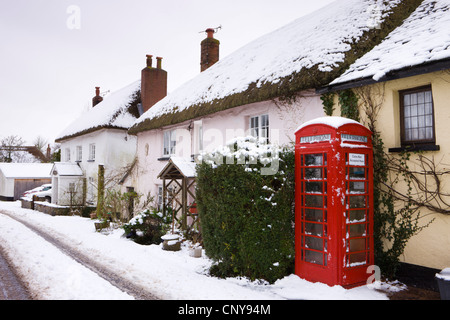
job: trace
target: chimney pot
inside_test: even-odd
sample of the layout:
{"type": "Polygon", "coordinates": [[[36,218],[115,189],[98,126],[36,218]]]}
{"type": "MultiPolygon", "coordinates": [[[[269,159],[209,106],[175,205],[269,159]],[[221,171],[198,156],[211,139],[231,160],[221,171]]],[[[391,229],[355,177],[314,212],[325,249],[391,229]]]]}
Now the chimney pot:
{"type": "Polygon", "coordinates": [[[162,69],[162,59],[164,58],[160,57],[155,58],[157,59],[157,69],[162,69]]]}
{"type": "Polygon", "coordinates": [[[209,28],[204,31],[207,33],[207,37],[209,38],[213,38],[214,36],[215,30],[211,28],[209,28]]]}
{"type": "Polygon", "coordinates": [[[147,58],[146,63],[148,68],[151,68],[152,66],[152,57],[154,56],[150,55],[146,55],[147,58]]]}

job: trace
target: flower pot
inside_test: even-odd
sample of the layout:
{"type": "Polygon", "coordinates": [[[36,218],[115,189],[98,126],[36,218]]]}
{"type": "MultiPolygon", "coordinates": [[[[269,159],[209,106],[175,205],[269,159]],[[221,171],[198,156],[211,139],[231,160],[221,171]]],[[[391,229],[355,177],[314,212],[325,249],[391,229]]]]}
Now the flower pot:
{"type": "Polygon", "coordinates": [[[195,247],[197,248],[192,248],[189,253],[191,257],[200,258],[202,255],[202,248],[200,247],[195,247]]]}
{"type": "Polygon", "coordinates": [[[167,234],[160,238],[163,240],[163,250],[170,251],[177,251],[181,250],[181,243],[179,240],[179,235],[175,234],[167,234]]]}
{"type": "Polygon", "coordinates": [[[96,231],[99,231],[105,228],[109,228],[110,226],[110,222],[108,221],[104,221],[100,222],[96,222],[94,223],[96,231]]]}
{"type": "Polygon", "coordinates": [[[444,269],[439,273],[435,275],[436,280],[437,280],[441,298],[441,300],[450,300],[450,268],[445,268],[447,269],[444,269]]]}

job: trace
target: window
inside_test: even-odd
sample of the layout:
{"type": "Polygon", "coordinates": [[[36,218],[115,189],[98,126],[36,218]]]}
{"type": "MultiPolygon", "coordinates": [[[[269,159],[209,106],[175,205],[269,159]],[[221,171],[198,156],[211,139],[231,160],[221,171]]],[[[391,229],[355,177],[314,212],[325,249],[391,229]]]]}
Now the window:
{"type": "Polygon", "coordinates": [[[427,86],[409,90],[401,91],[400,96],[401,133],[402,145],[429,144],[435,144],[434,115],[434,111],[431,86],[427,86]]]}
{"type": "Polygon", "coordinates": [[[194,148],[193,150],[194,154],[198,154],[202,152],[203,150],[203,124],[202,120],[198,121],[195,121],[194,124],[194,148]]]}
{"type": "Polygon", "coordinates": [[[76,161],[82,161],[82,146],[77,146],[76,149],[77,151],[76,156],[77,154],[76,158],[76,161]]]}
{"type": "Polygon", "coordinates": [[[89,161],[95,161],[95,156],[96,148],[95,144],[90,144],[89,147],[89,161]]]}
{"type": "Polygon", "coordinates": [[[65,151],[65,161],[68,162],[71,160],[70,157],[70,148],[66,148],[65,151]]]}
{"type": "Polygon", "coordinates": [[[175,154],[176,140],[176,130],[169,130],[164,132],[163,151],[163,155],[166,156],[174,155],[175,154]]]}
{"type": "Polygon", "coordinates": [[[249,129],[250,127],[250,134],[254,137],[262,139],[267,143],[269,142],[269,116],[267,115],[262,115],[258,116],[255,116],[250,118],[249,129]]]}

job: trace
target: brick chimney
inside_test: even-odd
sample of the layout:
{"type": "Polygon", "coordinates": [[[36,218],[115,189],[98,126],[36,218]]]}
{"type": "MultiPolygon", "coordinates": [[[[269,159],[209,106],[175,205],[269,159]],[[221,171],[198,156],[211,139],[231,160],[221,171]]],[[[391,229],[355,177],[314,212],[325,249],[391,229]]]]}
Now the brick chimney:
{"type": "Polygon", "coordinates": [[[208,37],[201,42],[201,73],[219,61],[219,51],[220,41],[214,38],[215,29],[209,28],[205,30],[208,37]]]}
{"type": "Polygon", "coordinates": [[[103,99],[100,95],[100,87],[95,87],[96,95],[92,100],[92,106],[94,107],[99,103],[103,101],[103,99]]]}
{"type": "Polygon", "coordinates": [[[162,99],[167,95],[167,72],[162,69],[162,58],[157,56],[157,67],[155,68],[152,67],[152,55],[147,55],[147,61],[146,59],[147,66],[142,70],[141,75],[141,97],[143,112],[145,112],[151,108],[155,104],[162,99]]]}

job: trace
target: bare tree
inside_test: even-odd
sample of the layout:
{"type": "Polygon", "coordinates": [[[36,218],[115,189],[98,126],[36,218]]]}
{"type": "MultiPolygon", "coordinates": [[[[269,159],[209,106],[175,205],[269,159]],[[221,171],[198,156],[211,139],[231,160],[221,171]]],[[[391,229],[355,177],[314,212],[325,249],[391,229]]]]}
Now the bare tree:
{"type": "Polygon", "coordinates": [[[19,162],[16,158],[18,157],[17,152],[18,147],[19,147],[23,146],[25,142],[20,136],[15,135],[11,135],[0,140],[0,161],[3,162],[19,162]]]}

